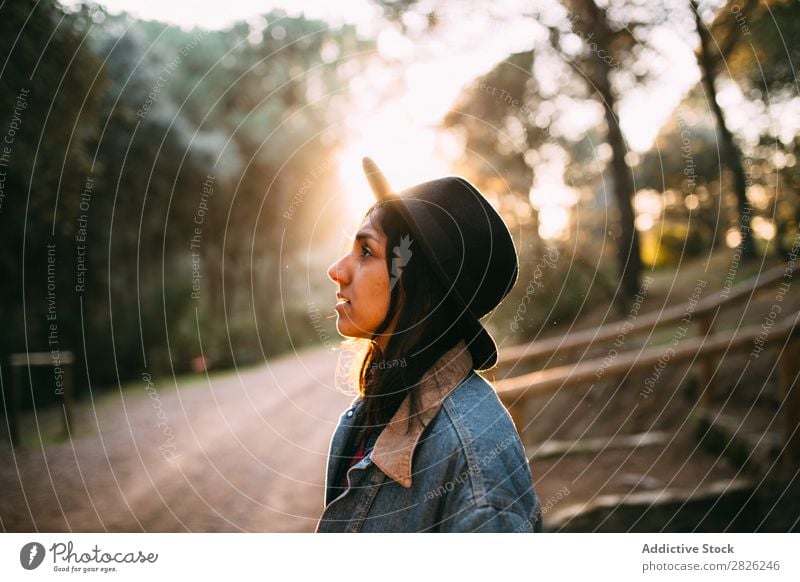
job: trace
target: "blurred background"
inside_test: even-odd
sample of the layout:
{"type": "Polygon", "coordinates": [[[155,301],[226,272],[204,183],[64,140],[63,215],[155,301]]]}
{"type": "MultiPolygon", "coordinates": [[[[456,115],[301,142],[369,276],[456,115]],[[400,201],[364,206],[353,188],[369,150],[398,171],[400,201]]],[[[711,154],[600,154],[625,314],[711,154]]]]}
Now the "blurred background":
{"type": "Polygon", "coordinates": [[[492,374],[530,450],[535,481],[553,531],[789,530],[798,528],[797,459],[797,290],[791,286],[800,241],[799,90],[795,66],[800,60],[800,5],[789,0],[548,0],[481,2],[451,0],[208,2],[22,0],[0,4],[0,378],[6,423],[0,450],[0,525],[4,531],[312,531],[321,512],[325,454],[337,418],[352,397],[345,379],[349,358],[334,327],[334,285],[325,275],[371,203],[360,157],[373,156],[397,190],[446,174],[461,174],[478,186],[506,219],[520,254],[520,283],[486,322],[508,355],[492,374]]]}

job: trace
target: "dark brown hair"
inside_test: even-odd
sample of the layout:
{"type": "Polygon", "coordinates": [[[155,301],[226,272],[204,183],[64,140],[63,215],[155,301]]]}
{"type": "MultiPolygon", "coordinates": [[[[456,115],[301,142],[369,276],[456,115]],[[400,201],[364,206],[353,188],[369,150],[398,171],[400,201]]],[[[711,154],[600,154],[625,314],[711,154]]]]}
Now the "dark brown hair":
{"type": "Polygon", "coordinates": [[[449,302],[445,300],[446,288],[435,276],[431,266],[402,215],[396,206],[397,201],[383,201],[375,204],[365,213],[371,224],[386,236],[385,252],[387,269],[394,282],[391,292],[390,305],[385,319],[372,335],[374,340],[386,331],[396,316],[396,326],[387,340],[385,352],[372,340],[362,363],[359,374],[359,391],[365,402],[364,415],[361,420],[361,430],[368,435],[379,431],[389,422],[404,398],[409,395],[409,422],[407,430],[411,430],[419,409],[419,382],[424,373],[448,350],[454,346],[462,336],[458,315],[449,302]]]}

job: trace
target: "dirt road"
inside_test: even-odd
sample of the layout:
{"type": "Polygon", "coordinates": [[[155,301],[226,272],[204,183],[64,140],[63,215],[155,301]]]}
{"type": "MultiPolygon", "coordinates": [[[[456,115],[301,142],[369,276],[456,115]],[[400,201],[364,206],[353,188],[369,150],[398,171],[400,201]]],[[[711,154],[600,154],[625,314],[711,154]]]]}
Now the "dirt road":
{"type": "MultiPolygon", "coordinates": [[[[148,532],[201,531],[312,532],[322,509],[325,462],[329,440],[338,417],[353,397],[336,390],[334,379],[339,354],[321,349],[283,357],[263,366],[208,378],[202,375],[177,387],[171,377],[137,387],[82,403],[75,418],[72,440],[44,446],[25,446],[13,452],[7,442],[0,443],[0,528],[4,531],[73,531],[148,532]]],[[[36,434],[36,419],[26,417],[28,434],[36,434]]]]}

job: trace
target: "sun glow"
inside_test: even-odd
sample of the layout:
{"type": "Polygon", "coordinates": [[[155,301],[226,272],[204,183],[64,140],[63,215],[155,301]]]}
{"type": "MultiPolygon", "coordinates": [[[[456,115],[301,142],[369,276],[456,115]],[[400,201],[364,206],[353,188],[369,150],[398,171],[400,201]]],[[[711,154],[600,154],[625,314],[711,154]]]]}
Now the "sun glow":
{"type": "Polygon", "coordinates": [[[396,192],[416,184],[448,174],[450,164],[441,154],[441,141],[446,138],[432,129],[416,127],[408,115],[393,108],[383,111],[365,122],[362,127],[353,132],[353,136],[340,154],[338,165],[340,181],[344,190],[343,195],[352,211],[361,214],[375,201],[362,171],[361,159],[369,155],[379,166],[396,192]]]}
{"type": "Polygon", "coordinates": [[[382,170],[394,190],[399,191],[419,183],[451,174],[452,162],[463,153],[463,145],[457,136],[438,127],[450,104],[455,100],[462,85],[468,81],[475,72],[466,62],[444,61],[440,59],[429,63],[412,65],[405,68],[403,88],[393,98],[385,101],[376,100],[374,96],[389,93],[397,80],[387,75],[382,67],[373,67],[366,72],[362,87],[355,93],[353,110],[360,113],[347,122],[348,139],[338,159],[339,177],[344,190],[343,194],[351,210],[357,213],[365,211],[374,201],[361,168],[361,159],[365,156],[372,158],[382,170]],[[444,74],[448,64],[451,74],[444,74]]]}
{"type": "Polygon", "coordinates": [[[539,218],[539,235],[545,239],[566,239],[569,235],[571,209],[578,203],[578,193],[573,189],[566,186],[563,179],[566,160],[565,153],[560,147],[547,145],[542,148],[542,156],[535,182],[529,193],[529,198],[532,206],[538,210],[539,218]]]}

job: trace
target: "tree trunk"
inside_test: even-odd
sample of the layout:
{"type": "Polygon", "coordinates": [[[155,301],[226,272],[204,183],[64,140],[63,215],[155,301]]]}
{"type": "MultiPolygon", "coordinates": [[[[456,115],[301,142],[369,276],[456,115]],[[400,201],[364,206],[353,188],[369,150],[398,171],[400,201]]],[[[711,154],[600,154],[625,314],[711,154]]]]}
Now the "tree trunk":
{"type": "MultiPolygon", "coordinates": [[[[628,310],[621,305],[631,300],[639,291],[639,279],[642,266],[639,237],[635,227],[635,217],[632,202],[634,194],[634,188],[631,171],[624,160],[628,150],[620,127],[616,104],[617,100],[610,83],[611,64],[601,57],[594,60],[593,88],[601,99],[604,109],[607,126],[607,140],[612,150],[611,170],[613,179],[613,193],[619,213],[620,235],[616,242],[616,251],[620,282],[619,305],[624,312],[628,310]]],[[[611,44],[612,32],[609,27],[605,10],[596,5],[594,1],[584,1],[582,7],[585,11],[589,33],[585,36],[597,43],[598,55],[601,50],[612,57],[611,63],[615,61],[611,44]]]]}
{"type": "Polygon", "coordinates": [[[695,0],[691,0],[692,7],[700,42],[700,50],[698,56],[698,62],[701,70],[703,86],[707,94],[707,98],[717,122],[717,131],[724,156],[723,163],[727,164],[733,175],[739,225],[741,254],[743,259],[752,259],[757,257],[750,226],[751,210],[746,196],[747,180],[741,158],[741,153],[736,145],[732,134],[727,126],[724,113],[717,100],[717,95],[715,85],[715,71],[714,62],[708,30],[703,23],[695,0]]]}
{"type": "Polygon", "coordinates": [[[612,161],[613,191],[619,212],[620,230],[620,236],[617,242],[617,259],[620,277],[620,284],[623,298],[627,300],[633,299],[639,291],[639,277],[642,266],[638,233],[635,228],[635,217],[632,202],[634,194],[634,188],[630,170],[625,161],[627,148],[619,126],[619,121],[614,109],[614,97],[609,97],[605,104],[605,116],[608,128],[608,134],[607,139],[612,149],[612,161]]]}

